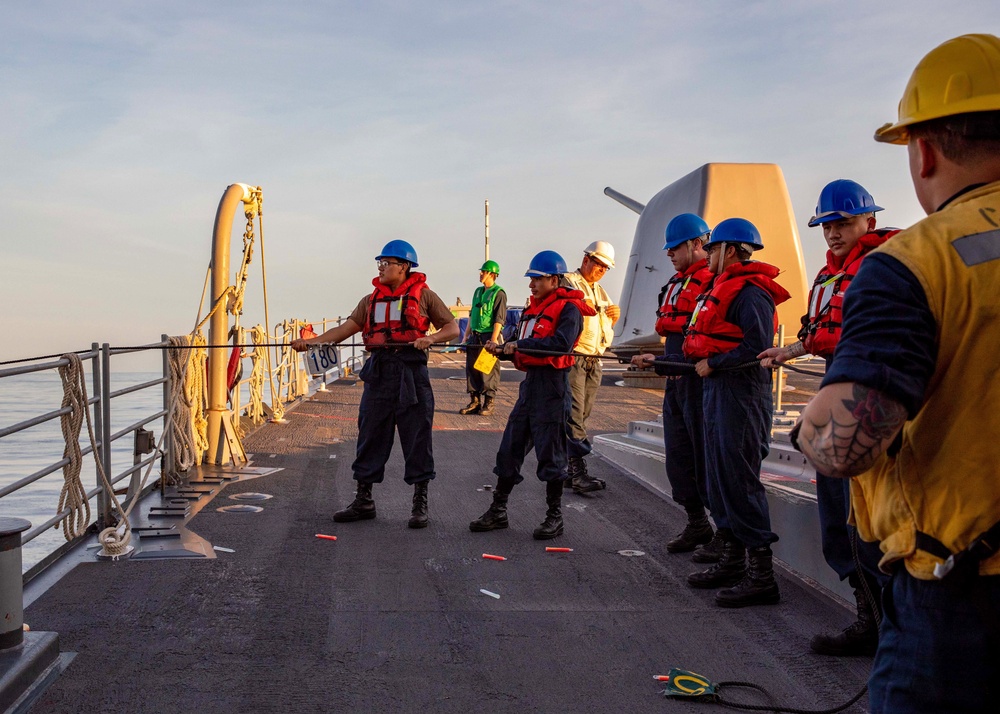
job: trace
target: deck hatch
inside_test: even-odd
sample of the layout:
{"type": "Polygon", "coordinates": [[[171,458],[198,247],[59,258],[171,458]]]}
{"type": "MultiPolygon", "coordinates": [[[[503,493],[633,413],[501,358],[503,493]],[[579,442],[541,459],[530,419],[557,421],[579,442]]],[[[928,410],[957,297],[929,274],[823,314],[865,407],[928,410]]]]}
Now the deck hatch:
{"type": "Polygon", "coordinates": [[[236,504],[234,505],[220,507],[216,509],[218,512],[227,513],[256,513],[264,511],[261,507],[248,504],[236,504]]]}
{"type": "Polygon", "coordinates": [[[229,496],[230,499],[240,501],[264,501],[273,498],[272,495],[256,492],[246,492],[244,493],[234,494],[229,496]]]}

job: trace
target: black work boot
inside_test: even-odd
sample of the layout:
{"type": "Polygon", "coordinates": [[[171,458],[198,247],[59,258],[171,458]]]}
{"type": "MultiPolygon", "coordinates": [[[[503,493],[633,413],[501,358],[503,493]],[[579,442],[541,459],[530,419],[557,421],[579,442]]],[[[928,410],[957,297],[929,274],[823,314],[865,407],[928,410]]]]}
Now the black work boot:
{"type": "Polygon", "coordinates": [[[480,412],[480,400],[478,394],[470,394],[470,401],[467,406],[459,410],[459,414],[465,415],[476,414],[480,412]]]}
{"type": "Polygon", "coordinates": [[[848,579],[853,588],[857,606],[857,620],[841,632],[836,634],[818,634],[811,640],[810,647],[815,653],[834,656],[873,656],[877,650],[879,633],[876,613],[869,599],[869,593],[880,606],[880,588],[873,578],[866,576],[863,583],[858,573],[849,574],[848,579]]]}
{"type": "Polygon", "coordinates": [[[722,543],[720,560],[706,570],[693,573],[688,576],[687,581],[691,587],[703,589],[721,587],[733,585],[741,581],[746,573],[746,558],[744,545],[730,534],[729,538],[722,543]]]}
{"type": "Polygon", "coordinates": [[[532,532],[535,540],[545,540],[554,538],[562,534],[564,529],[561,511],[561,499],[563,488],[562,481],[555,480],[546,482],[546,502],[548,506],[545,519],[541,525],[532,532]]]}
{"type": "Polygon", "coordinates": [[[703,507],[700,503],[696,505],[686,505],[685,509],[688,516],[688,523],[681,534],[667,543],[666,548],[669,553],[680,553],[693,551],[697,546],[711,542],[714,536],[714,532],[703,507]]]}
{"type": "Polygon", "coordinates": [[[486,395],[483,400],[479,413],[484,416],[487,416],[493,413],[494,409],[494,396],[486,395]]]}
{"type": "Polygon", "coordinates": [[[745,576],[732,587],[718,592],[715,599],[717,605],[730,608],[739,608],[747,606],[777,604],[781,598],[773,570],[771,546],[764,546],[747,550],[748,564],[745,576]]]}
{"type": "Polygon", "coordinates": [[[581,457],[570,457],[569,462],[569,471],[572,476],[571,486],[573,491],[578,494],[582,494],[602,490],[606,488],[606,484],[604,480],[598,479],[590,476],[588,472],[585,460],[581,457]]]}
{"type": "Polygon", "coordinates": [[[333,517],[335,522],[351,522],[368,519],[374,519],[376,516],[376,510],[374,501],[372,497],[372,484],[359,482],[357,488],[356,496],[354,500],[348,507],[343,510],[336,512],[333,517]]]}
{"type": "Polygon", "coordinates": [[[729,539],[733,537],[732,532],[728,529],[720,528],[715,533],[711,540],[707,543],[697,548],[692,555],[691,560],[697,563],[718,563],[721,557],[723,544],[729,539]]]}
{"type": "Polygon", "coordinates": [[[508,529],[507,506],[508,498],[514,486],[513,479],[498,478],[497,485],[493,493],[493,502],[487,511],[479,518],[470,522],[470,530],[474,532],[483,532],[498,529],[508,529]]]}
{"type": "Polygon", "coordinates": [[[408,522],[408,527],[416,529],[428,527],[428,481],[423,481],[418,483],[414,484],[414,491],[411,516],[408,522]]]}

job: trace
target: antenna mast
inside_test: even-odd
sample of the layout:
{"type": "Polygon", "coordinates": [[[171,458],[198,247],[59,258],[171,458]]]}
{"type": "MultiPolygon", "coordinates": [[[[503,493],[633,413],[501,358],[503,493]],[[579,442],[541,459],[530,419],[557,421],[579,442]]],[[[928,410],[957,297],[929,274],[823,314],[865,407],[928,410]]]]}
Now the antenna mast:
{"type": "Polygon", "coordinates": [[[489,260],[489,203],[488,198],[485,202],[485,260],[489,260]]]}

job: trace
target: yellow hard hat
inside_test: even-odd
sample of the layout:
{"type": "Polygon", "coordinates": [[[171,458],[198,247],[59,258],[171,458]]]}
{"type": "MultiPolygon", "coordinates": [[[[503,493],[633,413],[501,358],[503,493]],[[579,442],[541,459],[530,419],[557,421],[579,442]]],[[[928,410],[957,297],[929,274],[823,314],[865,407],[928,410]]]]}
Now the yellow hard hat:
{"type": "Polygon", "coordinates": [[[875,132],[875,141],[905,145],[909,139],[908,125],[958,114],[986,111],[1000,111],[1000,38],[987,34],[968,34],[946,41],[926,55],[913,71],[898,107],[898,120],[895,124],[887,123],[875,132]]]}

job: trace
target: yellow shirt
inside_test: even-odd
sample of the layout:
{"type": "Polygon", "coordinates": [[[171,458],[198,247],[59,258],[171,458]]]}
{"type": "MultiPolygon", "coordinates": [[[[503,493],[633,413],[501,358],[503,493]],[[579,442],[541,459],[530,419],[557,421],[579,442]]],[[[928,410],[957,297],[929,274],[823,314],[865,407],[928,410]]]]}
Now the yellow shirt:
{"type": "MultiPolygon", "coordinates": [[[[964,549],[978,536],[1000,520],[1000,380],[996,373],[1000,350],[1000,181],[970,191],[877,249],[899,260],[921,284],[938,329],[938,358],[920,410],[902,429],[902,447],[894,457],[883,456],[871,470],[852,481],[852,507],[856,524],[864,538],[881,540],[883,566],[902,558],[913,577],[932,580],[934,565],[942,560],[915,547],[917,530],[936,538],[954,554],[964,549]]],[[[1000,553],[980,563],[980,574],[1000,575],[1000,553]]]]}
{"type": "Polygon", "coordinates": [[[614,305],[604,288],[597,283],[591,284],[577,271],[563,275],[562,285],[583,292],[584,300],[597,309],[597,315],[583,317],[583,328],[574,352],[587,355],[602,355],[611,344],[614,336],[613,322],[606,312],[608,307],[614,305]]]}

